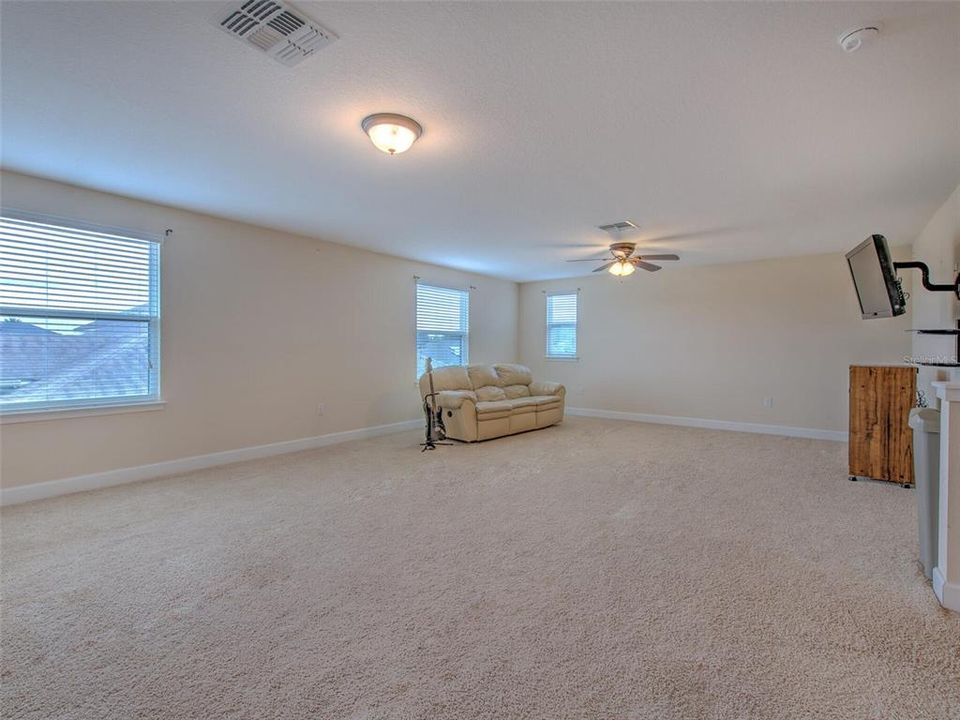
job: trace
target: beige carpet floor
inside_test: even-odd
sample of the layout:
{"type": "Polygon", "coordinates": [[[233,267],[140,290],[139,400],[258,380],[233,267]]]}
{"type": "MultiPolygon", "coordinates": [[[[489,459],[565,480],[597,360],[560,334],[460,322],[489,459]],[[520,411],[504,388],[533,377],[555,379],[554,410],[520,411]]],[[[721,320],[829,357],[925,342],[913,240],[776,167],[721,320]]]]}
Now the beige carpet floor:
{"type": "Polygon", "coordinates": [[[572,417],[556,428],[472,446],[460,445],[420,455],[412,432],[9,508],[2,512],[2,718],[132,719],[621,718],[661,720],[814,718],[937,720],[960,717],[960,617],[940,609],[916,562],[914,494],[895,485],[847,482],[843,444],[572,417]]]}

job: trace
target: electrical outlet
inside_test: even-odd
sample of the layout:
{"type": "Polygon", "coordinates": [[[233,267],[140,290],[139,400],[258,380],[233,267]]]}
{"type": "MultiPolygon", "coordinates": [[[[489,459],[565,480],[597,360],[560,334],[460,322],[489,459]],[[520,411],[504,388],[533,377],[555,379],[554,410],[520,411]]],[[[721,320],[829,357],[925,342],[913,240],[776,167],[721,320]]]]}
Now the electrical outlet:
{"type": "Polygon", "coordinates": [[[764,397],[762,401],[763,407],[768,408],[772,408],[774,404],[774,397],[764,397]]]}
{"type": "Polygon", "coordinates": [[[324,416],[325,414],[325,404],[320,402],[317,406],[317,415],[320,416],[324,416]]]}

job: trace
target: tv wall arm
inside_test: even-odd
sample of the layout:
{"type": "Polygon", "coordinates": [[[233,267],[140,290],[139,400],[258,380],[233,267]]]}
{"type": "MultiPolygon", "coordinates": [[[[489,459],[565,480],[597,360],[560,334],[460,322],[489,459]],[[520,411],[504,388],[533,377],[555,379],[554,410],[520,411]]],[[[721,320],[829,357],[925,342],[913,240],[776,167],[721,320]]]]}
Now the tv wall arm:
{"type": "Polygon", "coordinates": [[[895,270],[908,269],[920,269],[922,284],[926,290],[934,292],[953,292],[960,300],[960,274],[958,274],[953,284],[938,284],[930,282],[930,272],[928,267],[925,263],[917,261],[908,261],[904,262],[893,262],[895,270]]]}

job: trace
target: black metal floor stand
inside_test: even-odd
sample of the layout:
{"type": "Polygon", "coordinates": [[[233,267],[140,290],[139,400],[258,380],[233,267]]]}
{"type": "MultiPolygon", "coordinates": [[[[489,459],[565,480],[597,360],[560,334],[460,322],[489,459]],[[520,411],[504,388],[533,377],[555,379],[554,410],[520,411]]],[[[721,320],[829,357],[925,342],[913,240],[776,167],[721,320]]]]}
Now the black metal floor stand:
{"type": "Polygon", "coordinates": [[[437,446],[441,445],[445,445],[449,446],[454,444],[450,442],[429,440],[423,443],[419,443],[422,449],[421,452],[424,452],[428,450],[434,450],[437,446]]]}

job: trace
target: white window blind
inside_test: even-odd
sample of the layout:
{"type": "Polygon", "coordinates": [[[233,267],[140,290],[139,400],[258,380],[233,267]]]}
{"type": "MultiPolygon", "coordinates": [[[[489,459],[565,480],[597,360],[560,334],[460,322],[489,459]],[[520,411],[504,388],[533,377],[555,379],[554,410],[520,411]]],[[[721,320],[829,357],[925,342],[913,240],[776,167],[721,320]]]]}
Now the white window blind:
{"type": "Polygon", "coordinates": [[[159,399],[159,241],[130,237],[100,228],[67,225],[6,211],[0,218],[0,411],[41,410],[146,402],[159,399]]]}
{"type": "Polygon", "coordinates": [[[432,358],[433,367],[468,365],[469,311],[469,291],[439,287],[418,283],[416,289],[416,333],[417,375],[418,379],[425,371],[426,357],[432,358]]]}
{"type": "Polygon", "coordinates": [[[550,358],[577,358],[577,352],[578,293],[548,294],[546,298],[546,356],[550,358]]]}

